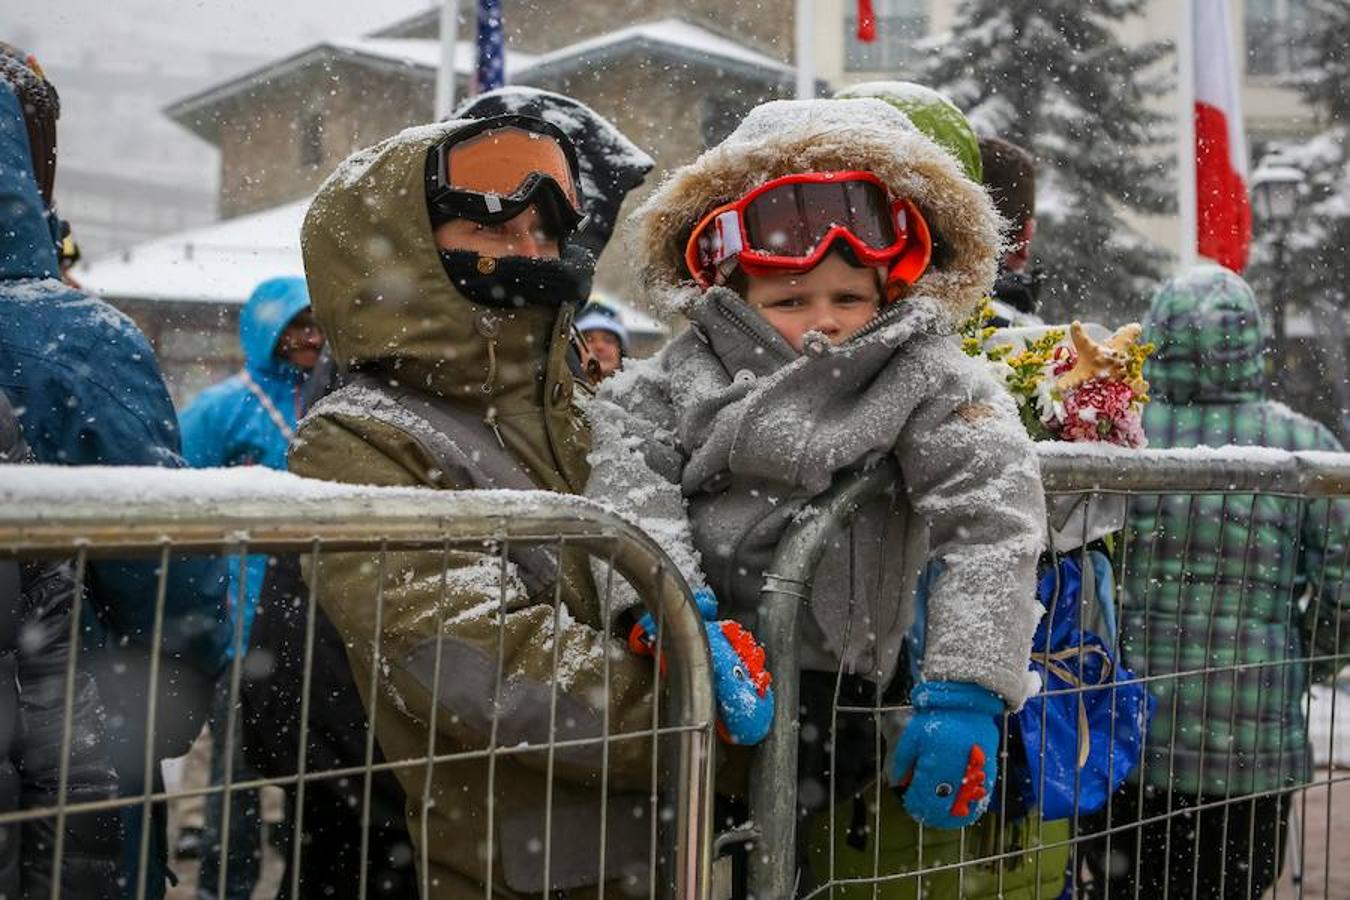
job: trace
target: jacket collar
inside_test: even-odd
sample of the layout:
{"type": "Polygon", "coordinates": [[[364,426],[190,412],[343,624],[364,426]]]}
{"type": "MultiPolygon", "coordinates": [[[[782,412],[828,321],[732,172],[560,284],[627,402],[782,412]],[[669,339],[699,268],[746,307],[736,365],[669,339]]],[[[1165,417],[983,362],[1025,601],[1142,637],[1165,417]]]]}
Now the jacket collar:
{"type": "Polygon", "coordinates": [[[872,358],[883,359],[917,332],[937,333],[944,327],[945,319],[939,302],[931,297],[910,297],[890,304],[860,332],[838,346],[808,346],[806,354],[798,354],[778,332],[741,297],[730,289],[714,287],[685,308],[698,336],[705,341],[730,374],[746,371],[757,377],[765,377],[807,357],[829,357],[841,360],[872,358]]]}

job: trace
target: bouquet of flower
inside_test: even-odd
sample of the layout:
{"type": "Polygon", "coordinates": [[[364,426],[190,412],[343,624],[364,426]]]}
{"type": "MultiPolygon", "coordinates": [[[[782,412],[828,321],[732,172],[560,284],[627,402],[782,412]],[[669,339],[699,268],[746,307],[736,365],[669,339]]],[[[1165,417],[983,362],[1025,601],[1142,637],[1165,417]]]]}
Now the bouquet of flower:
{"type": "Polygon", "coordinates": [[[960,331],[964,351],[972,357],[983,358],[1017,401],[1022,420],[1033,439],[1078,442],[1103,442],[1139,449],[1147,444],[1142,425],[1142,406],[1148,402],[1148,384],[1142,376],[1143,365],[1155,346],[1139,342],[1141,327],[1136,322],[1122,327],[1102,343],[1095,342],[1077,320],[1070,326],[1067,343],[1064,329],[1051,329],[1018,349],[1010,344],[987,346],[996,329],[986,325],[994,313],[987,300],[960,331]]]}

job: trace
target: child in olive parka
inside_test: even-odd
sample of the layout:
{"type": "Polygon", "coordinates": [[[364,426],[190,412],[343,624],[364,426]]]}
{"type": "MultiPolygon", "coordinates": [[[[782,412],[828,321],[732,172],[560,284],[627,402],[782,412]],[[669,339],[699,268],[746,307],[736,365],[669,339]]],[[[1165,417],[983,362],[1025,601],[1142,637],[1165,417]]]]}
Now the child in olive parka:
{"type": "MultiPolygon", "coordinates": [[[[637,362],[604,385],[589,412],[596,444],[587,494],[617,506],[659,536],[690,582],[714,589],[724,613],[755,630],[761,584],[782,534],[840,474],[893,453],[902,474],[901,489],[863,504],[839,553],[827,553],[815,575],[800,646],[804,706],[813,704],[806,680],[816,673],[839,674],[877,694],[893,679],[904,635],[914,622],[914,586],[930,560],[939,572],[925,606],[922,678],[911,694],[916,714],[885,764],[894,783],[907,786],[905,806],[920,822],[958,828],[980,817],[993,793],[1000,713],[1017,708],[1039,686],[1027,670],[1031,637],[1042,610],[1035,599],[1034,567],[1043,539],[1044,506],[1037,460],[1010,397],[977,362],[964,356],[950,334],[981,300],[996,272],[1000,222],[983,190],[964,175],[957,163],[895,108],[877,99],[772,102],[754,109],[730,137],[669,177],[636,214],[637,262],[652,302],[687,316],[691,326],[653,359],[637,362]],[[871,299],[834,290],[832,303],[876,303],[865,324],[804,330],[785,324],[778,308],[747,301],[763,283],[753,271],[720,270],[717,282],[702,288],[685,262],[690,236],[706,215],[776,179],[797,173],[860,173],[876,175],[893,202],[910,201],[932,234],[932,260],[909,284],[878,267],[871,299]]],[[[867,265],[841,239],[799,276],[815,279],[827,265],[842,273],[867,265]]]]}

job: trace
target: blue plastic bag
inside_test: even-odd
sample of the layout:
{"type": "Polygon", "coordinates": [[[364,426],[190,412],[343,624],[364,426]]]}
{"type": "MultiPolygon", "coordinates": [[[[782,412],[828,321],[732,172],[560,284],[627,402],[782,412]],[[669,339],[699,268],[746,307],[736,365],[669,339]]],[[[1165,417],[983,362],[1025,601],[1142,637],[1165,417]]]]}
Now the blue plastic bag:
{"type": "Polygon", "coordinates": [[[1025,752],[1009,768],[1010,788],[1016,787],[1025,805],[1037,808],[1046,822],[1099,811],[1139,761],[1146,727],[1157,701],[1113,655],[1108,642],[1081,627],[1081,612],[1090,605],[1099,611],[1104,628],[1113,640],[1115,630],[1112,577],[1109,561],[1098,551],[1058,556],[1054,565],[1043,565],[1037,595],[1047,610],[1033,637],[1031,668],[1042,677],[1043,691],[1027,700],[1023,708],[1009,717],[1009,742],[1018,741],[1025,752]],[[1095,595],[1084,602],[1081,558],[1092,565],[1096,586],[1095,595]]]}

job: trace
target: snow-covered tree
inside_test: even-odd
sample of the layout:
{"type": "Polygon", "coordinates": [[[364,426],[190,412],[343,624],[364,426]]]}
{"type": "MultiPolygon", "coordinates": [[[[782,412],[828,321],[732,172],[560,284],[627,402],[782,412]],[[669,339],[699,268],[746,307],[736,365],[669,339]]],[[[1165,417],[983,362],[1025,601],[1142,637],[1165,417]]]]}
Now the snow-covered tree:
{"type": "Polygon", "coordinates": [[[1169,255],[1130,225],[1124,211],[1153,216],[1175,209],[1168,121],[1153,101],[1167,90],[1173,75],[1160,63],[1171,47],[1162,41],[1130,46],[1121,41],[1119,26],[1143,12],[1148,0],[961,0],[951,32],[929,40],[919,79],[947,93],[966,112],[977,131],[1010,140],[1028,149],[1037,159],[1037,230],[1033,252],[1046,277],[1041,296],[1046,316],[1060,320],[1076,316],[1118,321],[1141,316],[1169,255]]]}
{"type": "MultiPolygon", "coordinates": [[[[1309,350],[1317,362],[1315,397],[1288,398],[1341,432],[1343,437],[1350,436],[1350,400],[1347,396],[1345,309],[1350,298],[1350,43],[1350,3],[1345,0],[1305,0],[1304,28],[1291,37],[1300,48],[1297,58],[1306,65],[1288,79],[1313,109],[1321,130],[1314,136],[1274,147],[1280,163],[1299,167],[1306,176],[1302,200],[1286,235],[1259,220],[1255,223],[1256,241],[1247,276],[1268,301],[1278,300],[1311,317],[1317,346],[1281,348],[1287,353],[1306,356],[1309,350]]],[[[1277,375],[1277,393],[1282,379],[1277,375]]]]}

